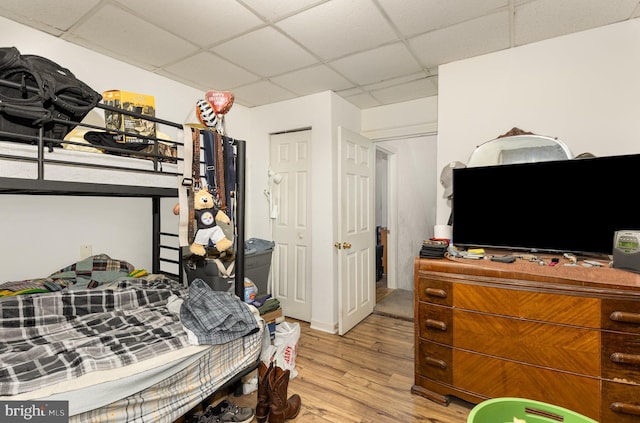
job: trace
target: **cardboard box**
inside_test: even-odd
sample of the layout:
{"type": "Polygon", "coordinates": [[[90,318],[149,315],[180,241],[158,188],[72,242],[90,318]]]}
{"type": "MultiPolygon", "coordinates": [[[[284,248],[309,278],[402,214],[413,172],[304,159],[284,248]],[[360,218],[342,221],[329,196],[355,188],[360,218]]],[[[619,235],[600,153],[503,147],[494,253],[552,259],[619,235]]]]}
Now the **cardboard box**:
{"type": "MultiPolygon", "coordinates": [[[[105,110],[105,127],[109,130],[120,130],[134,135],[124,135],[124,143],[141,143],[148,144],[150,140],[135,136],[134,134],[153,137],[156,137],[156,127],[155,122],[149,121],[142,118],[127,115],[108,110],[105,110]]],[[[140,115],[155,116],[155,98],[150,95],[136,93],[118,90],[103,91],[103,103],[110,106],[120,108],[140,115]]]]}
{"type": "Polygon", "coordinates": [[[283,316],[282,308],[278,308],[278,309],[268,312],[260,316],[268,323],[273,322],[277,319],[283,316]]]}

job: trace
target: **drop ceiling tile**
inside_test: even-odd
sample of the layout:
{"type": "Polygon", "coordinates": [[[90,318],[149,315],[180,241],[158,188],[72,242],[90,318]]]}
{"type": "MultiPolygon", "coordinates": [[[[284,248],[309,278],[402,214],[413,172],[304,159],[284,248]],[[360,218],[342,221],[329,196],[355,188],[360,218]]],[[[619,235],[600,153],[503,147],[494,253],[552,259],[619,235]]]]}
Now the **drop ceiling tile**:
{"type": "Polygon", "coordinates": [[[235,96],[241,104],[245,105],[256,106],[268,104],[290,99],[297,97],[297,95],[273,84],[268,81],[261,81],[234,89],[233,92],[235,96]]]}
{"type": "Polygon", "coordinates": [[[515,16],[515,44],[520,45],[568,34],[625,20],[632,16],[638,5],[638,0],[609,0],[605,2],[598,0],[564,0],[560,2],[552,0],[538,0],[517,6],[515,16]]]}
{"type": "Polygon", "coordinates": [[[211,50],[222,57],[246,69],[250,69],[263,76],[268,77],[304,67],[317,62],[314,57],[281,33],[270,27],[266,27],[249,33],[217,46],[211,50]]]}
{"type": "Polygon", "coordinates": [[[208,52],[202,52],[164,68],[167,73],[195,83],[199,86],[205,86],[209,89],[226,90],[238,86],[247,84],[255,81],[259,79],[257,76],[224,60],[208,52]]]}
{"type": "Polygon", "coordinates": [[[345,57],[329,64],[350,80],[362,85],[368,84],[381,81],[401,75],[413,74],[421,69],[419,65],[402,43],[397,43],[345,57]]]}
{"type": "Polygon", "coordinates": [[[346,97],[353,96],[365,93],[365,91],[360,87],[352,87],[354,88],[349,88],[341,90],[338,90],[337,93],[341,96],[346,97]]]}
{"type": "Polygon", "coordinates": [[[110,4],[106,4],[88,19],[72,31],[74,36],[82,38],[87,44],[111,52],[112,56],[125,58],[129,61],[134,61],[142,65],[159,67],[166,63],[170,63],[195,51],[196,47],[160,28],[146,22],[110,4]]]}
{"type": "Polygon", "coordinates": [[[203,48],[238,35],[264,24],[261,20],[251,12],[234,0],[190,0],[185,8],[185,2],[172,0],[138,0],[134,1],[118,0],[123,5],[134,12],[142,18],[162,28],[203,48]]]}
{"type": "Polygon", "coordinates": [[[382,6],[401,33],[407,36],[413,36],[482,16],[508,6],[508,0],[456,0],[455,2],[438,0],[379,0],[382,6]]]}
{"type": "Polygon", "coordinates": [[[55,35],[60,35],[66,31],[78,20],[90,10],[98,4],[100,0],[61,0],[53,2],[48,0],[3,0],[0,4],[0,14],[27,25],[32,26],[55,35]]]}
{"type": "Polygon", "coordinates": [[[510,44],[509,25],[509,12],[503,11],[421,35],[409,40],[412,49],[425,67],[430,68],[443,64],[508,48],[510,44]]]}
{"type": "Polygon", "coordinates": [[[327,0],[282,0],[276,1],[254,0],[245,0],[242,2],[269,21],[274,22],[284,17],[288,16],[326,1],[327,0]]]}
{"type": "Polygon", "coordinates": [[[396,35],[384,17],[370,0],[334,0],[322,4],[278,22],[277,26],[301,43],[312,52],[325,60],[334,59],[352,53],[370,49],[397,39],[396,35]]]}
{"type": "Polygon", "coordinates": [[[328,90],[336,91],[348,88],[352,86],[350,82],[330,68],[324,65],[318,65],[271,78],[271,81],[292,91],[300,95],[306,95],[328,90]]]}
{"type": "Polygon", "coordinates": [[[379,101],[377,100],[368,93],[361,93],[363,94],[358,94],[350,96],[343,96],[346,100],[360,109],[364,109],[384,105],[379,101]]]}
{"type": "Polygon", "coordinates": [[[391,78],[383,81],[370,84],[362,87],[368,91],[377,90],[402,84],[426,78],[429,75],[423,71],[415,73],[396,78],[391,78]]]}
{"type": "Polygon", "coordinates": [[[437,95],[437,83],[431,78],[426,78],[404,83],[395,86],[371,91],[372,96],[384,104],[391,104],[426,97],[437,95]]]}

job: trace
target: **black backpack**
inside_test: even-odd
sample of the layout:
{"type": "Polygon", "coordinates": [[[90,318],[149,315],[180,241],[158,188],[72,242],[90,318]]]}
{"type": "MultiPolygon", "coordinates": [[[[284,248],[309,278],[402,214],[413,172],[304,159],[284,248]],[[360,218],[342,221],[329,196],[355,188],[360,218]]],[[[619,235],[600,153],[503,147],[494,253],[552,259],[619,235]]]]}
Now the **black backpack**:
{"type": "MultiPolygon", "coordinates": [[[[97,104],[102,98],[100,94],[83,82],[77,79],[71,71],[46,58],[35,55],[23,55],[14,47],[0,48],[0,131],[13,134],[16,139],[36,143],[40,127],[44,128],[44,137],[62,140],[97,104]]],[[[60,144],[48,141],[48,145],[60,146],[60,144]]],[[[2,134],[3,140],[12,135],[2,134]]]]}

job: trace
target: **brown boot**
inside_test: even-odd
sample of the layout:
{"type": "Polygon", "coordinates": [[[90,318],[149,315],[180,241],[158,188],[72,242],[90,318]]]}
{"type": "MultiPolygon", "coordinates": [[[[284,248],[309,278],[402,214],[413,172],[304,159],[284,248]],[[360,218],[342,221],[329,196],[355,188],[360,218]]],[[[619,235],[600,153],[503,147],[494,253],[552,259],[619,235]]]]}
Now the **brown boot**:
{"type": "Polygon", "coordinates": [[[275,374],[273,370],[275,366],[271,362],[268,368],[265,363],[261,361],[258,371],[258,380],[257,403],[255,412],[256,418],[259,423],[266,423],[269,414],[271,398],[270,392],[275,374]]]}
{"type": "Polygon", "coordinates": [[[272,381],[270,395],[271,393],[271,403],[269,417],[269,423],[283,423],[285,420],[295,418],[299,413],[301,406],[301,399],[299,395],[295,394],[287,399],[287,391],[290,374],[290,370],[284,370],[276,365],[273,372],[274,374],[272,381]]]}

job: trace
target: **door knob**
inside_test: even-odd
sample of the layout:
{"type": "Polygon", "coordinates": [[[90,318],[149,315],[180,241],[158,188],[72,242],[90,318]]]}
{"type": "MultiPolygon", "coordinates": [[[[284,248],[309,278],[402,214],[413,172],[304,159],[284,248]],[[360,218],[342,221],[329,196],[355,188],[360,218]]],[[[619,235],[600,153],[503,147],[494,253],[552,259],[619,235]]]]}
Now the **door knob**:
{"type": "Polygon", "coordinates": [[[341,243],[337,242],[335,244],[334,242],[334,247],[337,249],[341,249],[342,247],[341,243]]]}
{"type": "Polygon", "coordinates": [[[345,249],[349,249],[353,246],[350,243],[346,242],[343,243],[343,248],[345,249]]]}

